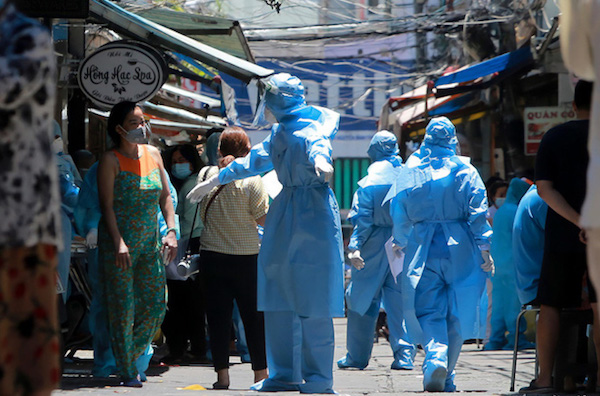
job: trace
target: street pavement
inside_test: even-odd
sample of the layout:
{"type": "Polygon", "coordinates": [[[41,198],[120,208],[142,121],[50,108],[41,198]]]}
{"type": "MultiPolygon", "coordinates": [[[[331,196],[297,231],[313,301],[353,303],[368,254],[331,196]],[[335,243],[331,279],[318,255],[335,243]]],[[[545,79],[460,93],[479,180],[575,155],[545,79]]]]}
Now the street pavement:
{"type": "MultiPolygon", "coordinates": [[[[151,367],[148,372],[148,380],[141,389],[118,387],[116,377],[102,380],[91,377],[92,355],[90,351],[79,351],[76,355],[77,363],[66,363],[61,390],[55,391],[52,395],[112,395],[119,394],[172,396],[191,396],[204,394],[209,396],[230,395],[251,395],[268,394],[247,390],[254,380],[250,364],[241,364],[239,357],[231,357],[232,366],[230,370],[231,385],[229,390],[212,390],[212,383],[216,381],[216,374],[210,366],[165,366],[151,367]],[[200,390],[186,389],[184,388],[199,388],[200,390]]],[[[393,360],[389,344],[383,338],[379,338],[379,342],[374,345],[372,358],[368,367],[364,370],[339,370],[334,362],[334,388],[339,394],[358,395],[368,395],[372,394],[385,395],[413,395],[423,391],[422,383],[423,377],[421,369],[424,353],[420,349],[417,355],[415,369],[411,371],[399,371],[389,369],[393,360]]],[[[474,344],[464,345],[456,370],[456,383],[458,392],[480,395],[495,394],[509,394],[512,359],[512,351],[483,351],[474,344]]],[[[516,390],[528,384],[534,376],[534,351],[523,351],[519,355],[516,390]]],[[[336,342],[335,361],[345,355],[346,319],[334,319],[336,342]]],[[[298,392],[281,392],[277,395],[298,395],[298,392]]]]}

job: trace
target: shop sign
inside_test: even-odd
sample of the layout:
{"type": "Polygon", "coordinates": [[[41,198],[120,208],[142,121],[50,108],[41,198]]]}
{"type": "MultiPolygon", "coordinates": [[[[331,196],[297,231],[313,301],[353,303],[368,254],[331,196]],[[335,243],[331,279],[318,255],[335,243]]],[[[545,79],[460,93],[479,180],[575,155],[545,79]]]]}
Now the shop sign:
{"type": "Polygon", "coordinates": [[[568,106],[546,107],[533,107],[525,108],[524,114],[525,134],[525,155],[536,155],[543,136],[548,130],[557,125],[576,119],[576,113],[569,104],[568,106]]]}
{"type": "Polygon", "coordinates": [[[103,46],[83,60],[80,65],[78,75],[79,86],[88,98],[101,108],[109,109],[116,104],[123,101],[142,102],[147,100],[154,96],[164,83],[167,77],[165,61],[157,51],[143,43],[129,41],[110,43],[103,46]]]}

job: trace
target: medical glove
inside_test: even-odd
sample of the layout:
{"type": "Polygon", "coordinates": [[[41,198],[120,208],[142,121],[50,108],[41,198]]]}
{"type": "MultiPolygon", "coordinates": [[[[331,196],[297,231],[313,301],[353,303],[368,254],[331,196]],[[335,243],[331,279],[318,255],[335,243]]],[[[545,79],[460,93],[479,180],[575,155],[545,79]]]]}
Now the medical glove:
{"type": "Polygon", "coordinates": [[[98,232],[97,228],[93,228],[87,233],[86,238],[86,245],[88,249],[95,249],[97,246],[98,236],[98,232]]]}
{"type": "Polygon", "coordinates": [[[359,250],[354,250],[356,251],[353,251],[348,254],[348,258],[350,259],[352,266],[354,266],[357,270],[361,270],[364,268],[365,264],[364,260],[361,256],[359,250]]]}
{"type": "Polygon", "coordinates": [[[484,262],[481,266],[481,267],[484,272],[488,272],[492,276],[494,275],[495,271],[494,261],[493,260],[488,250],[482,250],[481,253],[484,260],[484,262]]]}
{"type": "Polygon", "coordinates": [[[220,185],[219,179],[217,174],[209,179],[196,185],[187,195],[186,197],[191,203],[195,204],[201,201],[203,197],[207,195],[213,188],[220,185]]]}
{"type": "Polygon", "coordinates": [[[333,167],[324,156],[320,155],[315,157],[315,171],[318,177],[323,177],[325,182],[329,182],[332,178],[334,169],[333,167]]]}

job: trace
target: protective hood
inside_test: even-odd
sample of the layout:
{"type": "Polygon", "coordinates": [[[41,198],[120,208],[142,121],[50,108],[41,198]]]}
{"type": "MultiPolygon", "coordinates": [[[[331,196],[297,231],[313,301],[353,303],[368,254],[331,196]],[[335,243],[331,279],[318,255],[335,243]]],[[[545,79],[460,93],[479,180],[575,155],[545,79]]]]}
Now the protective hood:
{"type": "Polygon", "coordinates": [[[376,133],[373,137],[368,148],[367,153],[372,161],[378,161],[390,157],[396,156],[399,152],[397,144],[397,139],[395,135],[387,130],[383,130],[376,133]]]}
{"type": "Polygon", "coordinates": [[[219,140],[221,133],[219,132],[215,132],[210,135],[207,139],[205,149],[208,160],[208,165],[212,166],[216,166],[218,163],[218,150],[219,140]]]}
{"type": "Polygon", "coordinates": [[[433,118],[426,127],[426,132],[423,144],[425,146],[433,149],[435,146],[442,147],[453,150],[455,154],[458,141],[456,134],[456,129],[453,123],[445,116],[433,118]]]}
{"type": "Polygon", "coordinates": [[[268,78],[265,82],[265,102],[267,107],[279,122],[283,117],[297,111],[302,108],[307,106],[304,94],[304,88],[300,79],[287,73],[280,73],[268,78]]]}
{"type": "Polygon", "coordinates": [[[529,183],[526,182],[518,178],[514,178],[510,181],[506,196],[505,204],[507,203],[518,204],[521,199],[525,194],[530,187],[529,183]]]}
{"type": "Polygon", "coordinates": [[[53,138],[60,137],[62,137],[62,132],[59,123],[55,120],[52,121],[53,125],[53,138]]]}

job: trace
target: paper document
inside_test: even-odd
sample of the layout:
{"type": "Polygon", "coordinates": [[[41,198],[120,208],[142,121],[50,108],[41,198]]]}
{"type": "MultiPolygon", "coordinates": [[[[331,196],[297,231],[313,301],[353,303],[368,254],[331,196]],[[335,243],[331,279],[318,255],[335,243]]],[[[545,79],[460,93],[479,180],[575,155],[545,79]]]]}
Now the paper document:
{"type": "Polygon", "coordinates": [[[405,255],[404,251],[399,251],[399,255],[393,251],[393,237],[392,236],[384,245],[390,268],[392,274],[396,283],[397,283],[397,276],[403,271],[403,267],[405,255]]]}
{"type": "Polygon", "coordinates": [[[263,184],[267,193],[271,199],[275,199],[275,198],[283,188],[282,184],[278,180],[276,172],[273,170],[263,176],[262,179],[263,184]]]}

